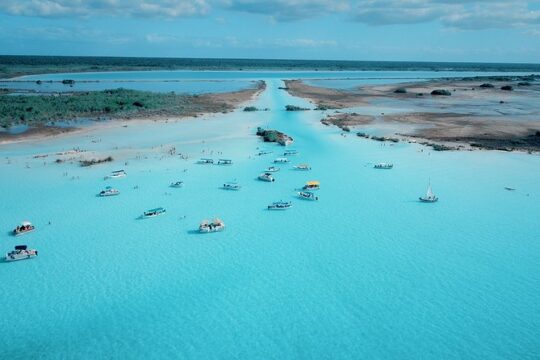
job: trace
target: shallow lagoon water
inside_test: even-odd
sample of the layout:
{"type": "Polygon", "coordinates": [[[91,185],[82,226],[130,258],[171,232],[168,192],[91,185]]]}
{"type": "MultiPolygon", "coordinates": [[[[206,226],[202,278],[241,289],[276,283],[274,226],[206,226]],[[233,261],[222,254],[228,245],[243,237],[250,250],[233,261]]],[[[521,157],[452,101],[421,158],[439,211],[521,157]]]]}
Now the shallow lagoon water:
{"type": "Polygon", "coordinates": [[[539,357],[540,303],[540,245],[538,241],[540,205],[540,156],[517,153],[483,152],[433,152],[418,145],[401,143],[391,146],[349,135],[344,138],[338,129],[320,125],[320,112],[283,112],[284,104],[307,105],[303,100],[289,97],[278,79],[268,79],[268,88],[253,105],[272,109],[268,112],[248,113],[241,112],[177,122],[121,125],[39,142],[1,146],[0,207],[3,251],[23,242],[41,251],[36,260],[0,264],[0,280],[3,284],[0,335],[3,357],[12,359],[105,358],[348,358],[457,358],[484,359],[535,358],[539,357]],[[262,183],[255,179],[285,148],[261,142],[253,134],[257,126],[276,128],[293,136],[299,155],[276,174],[276,183],[262,183]],[[70,150],[73,146],[115,156],[116,162],[82,169],[74,163],[54,164],[55,156],[34,159],[32,155],[70,150]],[[321,181],[318,203],[297,200],[293,190],[312,178],[321,181]],[[200,235],[193,233],[202,219],[221,216],[228,228],[222,233],[200,235]],[[36,224],[37,232],[15,239],[6,233],[19,222],[28,219],[36,224]],[[417,200],[430,181],[441,200],[435,204],[420,204],[417,200]],[[208,166],[195,164],[198,157],[232,158],[233,166],[208,166]],[[167,207],[167,214],[154,219],[136,220],[144,210],[159,206],[167,207]],[[266,204],[279,200],[293,200],[293,209],[281,212],[266,211],[266,204]],[[105,199],[94,196],[108,184],[120,189],[122,195],[105,199]],[[223,182],[235,179],[244,186],[238,193],[219,189],[223,182]],[[104,181],[103,176],[122,167],[129,173],[125,179],[104,181]],[[383,161],[395,163],[393,171],[373,170],[372,164],[383,161]],[[310,162],[312,172],[291,171],[292,164],[310,162]],[[172,145],[189,160],[166,154],[172,145]],[[260,147],[274,151],[272,155],[254,156],[260,147]],[[171,189],[169,183],[183,179],[185,188],[171,189]],[[505,186],[515,187],[516,191],[504,191],[505,186]]]}

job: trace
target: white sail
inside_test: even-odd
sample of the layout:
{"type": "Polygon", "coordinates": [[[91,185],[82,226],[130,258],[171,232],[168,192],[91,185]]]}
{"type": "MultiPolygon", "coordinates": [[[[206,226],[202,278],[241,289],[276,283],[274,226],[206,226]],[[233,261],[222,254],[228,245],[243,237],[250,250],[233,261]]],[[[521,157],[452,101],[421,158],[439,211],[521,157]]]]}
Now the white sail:
{"type": "Polygon", "coordinates": [[[431,185],[428,185],[427,193],[426,194],[426,198],[430,199],[434,197],[434,195],[432,191],[431,185]]]}

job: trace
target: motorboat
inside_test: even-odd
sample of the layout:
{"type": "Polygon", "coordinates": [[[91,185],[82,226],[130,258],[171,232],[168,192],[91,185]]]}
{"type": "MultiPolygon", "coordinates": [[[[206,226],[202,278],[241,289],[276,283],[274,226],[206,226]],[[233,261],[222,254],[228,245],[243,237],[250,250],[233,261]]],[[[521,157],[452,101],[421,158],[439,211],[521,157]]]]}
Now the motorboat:
{"type": "Polygon", "coordinates": [[[315,190],[319,190],[320,188],[320,182],[318,181],[309,181],[303,186],[302,190],[311,190],[311,191],[315,190]]]}
{"type": "Polygon", "coordinates": [[[290,161],[286,158],[282,157],[280,158],[276,158],[274,161],[274,163],[287,163],[290,161]]]}
{"type": "Polygon", "coordinates": [[[293,156],[298,155],[298,151],[294,149],[288,149],[287,151],[286,149],[283,155],[286,156],[293,156]]]}
{"type": "Polygon", "coordinates": [[[31,232],[35,230],[35,226],[28,221],[24,221],[12,231],[14,236],[18,236],[26,234],[31,232]]]}
{"type": "Polygon", "coordinates": [[[517,189],[510,187],[505,187],[504,189],[508,191],[514,191],[517,189]]]}
{"type": "Polygon", "coordinates": [[[115,196],[120,194],[120,191],[109,186],[108,186],[98,194],[100,195],[98,196],[104,197],[111,196],[115,196]]]}
{"type": "Polygon", "coordinates": [[[182,188],[184,184],[184,182],[182,181],[177,181],[172,183],[171,182],[170,187],[177,188],[182,188]]]}
{"type": "Polygon", "coordinates": [[[300,164],[293,167],[295,168],[293,169],[303,171],[307,171],[311,170],[311,168],[309,164],[300,164]]]}
{"type": "Polygon", "coordinates": [[[391,169],[393,168],[393,164],[387,163],[378,163],[374,165],[375,170],[376,169],[391,169]]]}
{"type": "Polygon", "coordinates": [[[422,202],[429,203],[433,203],[439,200],[438,199],[438,198],[432,191],[431,185],[429,183],[425,196],[419,197],[419,200],[422,202]]]}
{"type": "Polygon", "coordinates": [[[38,255],[38,251],[34,249],[29,249],[28,250],[27,245],[17,245],[14,250],[10,252],[5,255],[5,260],[6,262],[22,260],[29,259],[37,256],[38,255]]]}
{"type": "Polygon", "coordinates": [[[207,233],[223,231],[225,227],[225,225],[222,220],[221,220],[217,218],[212,221],[204,220],[201,223],[199,227],[199,232],[202,233],[207,233]]]}
{"type": "Polygon", "coordinates": [[[228,159],[219,159],[217,163],[219,165],[232,165],[232,160],[228,159]]]}
{"type": "Polygon", "coordinates": [[[267,206],[268,210],[284,210],[288,209],[292,207],[292,202],[278,201],[279,202],[274,202],[271,204],[267,206]]]}
{"type": "Polygon", "coordinates": [[[273,152],[271,151],[261,149],[257,154],[259,156],[270,154],[273,152]]]}
{"type": "Polygon", "coordinates": [[[302,192],[298,192],[298,196],[302,199],[314,201],[319,200],[319,199],[314,193],[307,191],[300,191],[302,192]]]}
{"type": "Polygon", "coordinates": [[[127,173],[123,170],[116,170],[118,171],[114,171],[110,174],[106,176],[105,175],[105,179],[112,179],[126,177],[127,175],[127,173]]]}
{"type": "Polygon", "coordinates": [[[271,166],[269,167],[264,171],[269,172],[277,172],[281,169],[279,167],[271,166]]]}
{"type": "Polygon", "coordinates": [[[158,216],[164,214],[166,211],[166,209],[159,207],[160,208],[156,208],[148,210],[143,213],[143,218],[149,218],[158,216]]]}
{"type": "Polygon", "coordinates": [[[259,180],[269,182],[274,182],[275,180],[272,175],[271,173],[266,172],[261,174],[260,174],[258,178],[259,180]]]}
{"type": "Polygon", "coordinates": [[[224,183],[222,188],[228,190],[240,190],[241,188],[241,187],[238,183],[234,182],[227,182],[225,183],[224,183]]]}
{"type": "Polygon", "coordinates": [[[202,158],[197,162],[200,164],[214,164],[214,160],[212,159],[206,158],[202,158]]]}

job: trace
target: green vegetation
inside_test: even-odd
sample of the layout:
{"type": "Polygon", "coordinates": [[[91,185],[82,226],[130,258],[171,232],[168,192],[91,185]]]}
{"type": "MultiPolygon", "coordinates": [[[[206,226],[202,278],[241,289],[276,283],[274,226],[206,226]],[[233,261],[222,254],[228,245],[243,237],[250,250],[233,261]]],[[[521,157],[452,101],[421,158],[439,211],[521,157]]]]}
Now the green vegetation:
{"type": "Polygon", "coordinates": [[[305,111],[310,110],[307,108],[303,108],[299,106],[293,105],[286,105],[285,107],[286,111],[305,111]]]}
{"type": "Polygon", "coordinates": [[[82,167],[86,167],[90,166],[107,162],[112,162],[113,160],[114,159],[110,156],[107,157],[102,159],[80,160],[79,162],[82,167]]]}
{"type": "Polygon", "coordinates": [[[158,93],[121,89],[57,95],[37,95],[33,96],[0,94],[0,126],[7,127],[13,124],[27,124],[31,126],[42,125],[50,121],[69,120],[80,118],[87,118],[92,119],[100,117],[114,118],[135,116],[139,117],[156,116],[189,116],[204,112],[222,112],[230,110],[232,106],[226,103],[218,101],[209,95],[179,95],[172,93],[158,93]]]}
{"type": "Polygon", "coordinates": [[[253,106],[246,106],[248,107],[244,107],[243,111],[246,112],[252,112],[260,110],[257,107],[253,106]]]}

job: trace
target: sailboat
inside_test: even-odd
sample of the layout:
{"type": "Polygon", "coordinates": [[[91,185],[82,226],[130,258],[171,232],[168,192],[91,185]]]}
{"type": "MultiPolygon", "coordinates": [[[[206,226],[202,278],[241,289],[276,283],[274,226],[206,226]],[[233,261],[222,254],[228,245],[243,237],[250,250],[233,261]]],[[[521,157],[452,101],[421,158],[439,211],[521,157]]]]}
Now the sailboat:
{"type": "Polygon", "coordinates": [[[431,184],[429,184],[427,190],[426,195],[422,197],[418,197],[421,202],[432,203],[438,201],[438,197],[433,193],[431,186],[431,184]]]}

